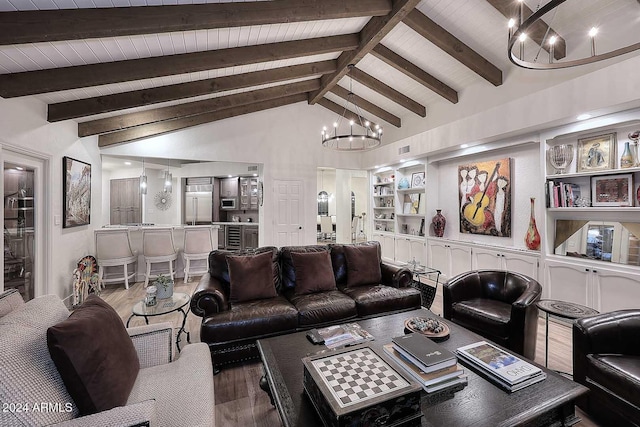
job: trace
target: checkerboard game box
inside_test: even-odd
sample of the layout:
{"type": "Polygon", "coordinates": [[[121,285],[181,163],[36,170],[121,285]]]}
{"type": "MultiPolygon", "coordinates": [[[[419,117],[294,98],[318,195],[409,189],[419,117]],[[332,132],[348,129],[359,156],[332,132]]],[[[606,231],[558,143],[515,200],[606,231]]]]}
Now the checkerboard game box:
{"type": "Polygon", "coordinates": [[[370,425],[383,426],[420,426],[422,413],[420,407],[420,395],[421,387],[413,381],[408,380],[391,367],[387,362],[367,345],[361,345],[302,358],[304,369],[304,390],[318,413],[324,425],[333,427],[370,425]]]}

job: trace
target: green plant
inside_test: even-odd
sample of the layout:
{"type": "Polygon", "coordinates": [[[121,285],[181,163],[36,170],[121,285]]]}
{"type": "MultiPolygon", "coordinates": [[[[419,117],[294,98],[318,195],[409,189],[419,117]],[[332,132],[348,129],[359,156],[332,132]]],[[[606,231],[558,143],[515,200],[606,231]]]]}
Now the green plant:
{"type": "Polygon", "coordinates": [[[160,274],[155,280],[153,283],[157,286],[162,286],[164,291],[167,291],[169,287],[173,282],[173,280],[169,277],[162,274],[160,274]]]}

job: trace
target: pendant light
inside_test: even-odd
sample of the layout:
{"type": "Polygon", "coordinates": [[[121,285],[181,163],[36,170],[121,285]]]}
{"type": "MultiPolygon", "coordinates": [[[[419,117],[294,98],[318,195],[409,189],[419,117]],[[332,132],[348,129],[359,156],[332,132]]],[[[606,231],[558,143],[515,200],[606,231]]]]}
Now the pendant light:
{"type": "Polygon", "coordinates": [[[146,195],[147,193],[147,177],[145,172],[145,168],[144,157],[142,160],[142,174],[140,177],[140,191],[142,195],[146,195]]]}
{"type": "Polygon", "coordinates": [[[171,193],[172,191],[172,173],[170,173],[169,166],[170,161],[168,159],[167,162],[167,170],[165,171],[164,178],[164,192],[167,193],[171,193]]]}

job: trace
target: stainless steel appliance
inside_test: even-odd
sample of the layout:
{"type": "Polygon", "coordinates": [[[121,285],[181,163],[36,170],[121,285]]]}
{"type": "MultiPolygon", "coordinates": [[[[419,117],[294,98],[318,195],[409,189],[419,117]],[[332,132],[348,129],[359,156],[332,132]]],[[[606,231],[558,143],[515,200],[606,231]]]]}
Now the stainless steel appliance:
{"type": "Polygon", "coordinates": [[[196,179],[203,180],[202,178],[189,178],[185,190],[185,223],[193,225],[204,224],[211,224],[213,217],[213,186],[211,183],[199,183],[191,181],[196,179]]]}
{"type": "Polygon", "coordinates": [[[220,205],[221,209],[226,210],[236,210],[237,200],[237,198],[222,198],[220,201],[220,205]]]}
{"type": "Polygon", "coordinates": [[[226,250],[237,250],[242,248],[242,234],[241,227],[243,226],[237,225],[226,225],[226,250]]]}

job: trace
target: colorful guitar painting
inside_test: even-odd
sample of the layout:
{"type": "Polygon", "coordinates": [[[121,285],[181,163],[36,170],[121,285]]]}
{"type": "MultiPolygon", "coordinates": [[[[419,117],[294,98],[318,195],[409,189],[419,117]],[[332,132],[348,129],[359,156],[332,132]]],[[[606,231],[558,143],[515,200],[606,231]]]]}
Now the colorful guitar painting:
{"type": "Polygon", "coordinates": [[[485,221],[485,216],[484,211],[490,203],[490,199],[486,194],[489,187],[500,167],[500,162],[497,162],[489,180],[485,184],[484,192],[475,194],[471,203],[467,204],[464,210],[464,215],[467,220],[476,227],[481,226],[485,221]]]}

